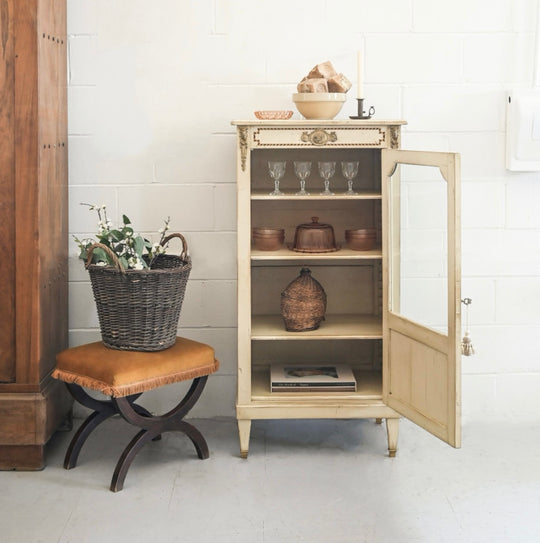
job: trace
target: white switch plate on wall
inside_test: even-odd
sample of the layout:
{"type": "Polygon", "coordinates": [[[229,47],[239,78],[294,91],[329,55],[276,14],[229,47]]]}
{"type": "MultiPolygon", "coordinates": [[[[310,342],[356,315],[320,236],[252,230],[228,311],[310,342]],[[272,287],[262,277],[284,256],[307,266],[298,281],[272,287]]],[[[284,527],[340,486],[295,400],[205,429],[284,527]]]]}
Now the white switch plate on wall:
{"type": "Polygon", "coordinates": [[[507,127],[506,163],[507,169],[514,171],[540,171],[540,90],[520,90],[509,93],[507,107],[507,127]]]}

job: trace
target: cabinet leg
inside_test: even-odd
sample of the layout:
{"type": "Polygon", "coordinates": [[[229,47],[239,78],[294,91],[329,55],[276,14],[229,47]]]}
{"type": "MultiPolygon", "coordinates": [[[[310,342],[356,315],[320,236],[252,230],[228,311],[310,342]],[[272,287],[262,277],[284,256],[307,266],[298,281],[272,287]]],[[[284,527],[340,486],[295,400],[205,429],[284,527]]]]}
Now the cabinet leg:
{"type": "Polygon", "coordinates": [[[248,457],[249,441],[250,437],[251,421],[250,419],[239,419],[238,422],[239,435],[240,445],[240,456],[245,459],[248,457]]]}
{"type": "Polygon", "coordinates": [[[399,418],[387,418],[386,421],[387,432],[388,444],[388,449],[389,457],[394,457],[396,456],[398,436],[399,430],[399,418]]]}

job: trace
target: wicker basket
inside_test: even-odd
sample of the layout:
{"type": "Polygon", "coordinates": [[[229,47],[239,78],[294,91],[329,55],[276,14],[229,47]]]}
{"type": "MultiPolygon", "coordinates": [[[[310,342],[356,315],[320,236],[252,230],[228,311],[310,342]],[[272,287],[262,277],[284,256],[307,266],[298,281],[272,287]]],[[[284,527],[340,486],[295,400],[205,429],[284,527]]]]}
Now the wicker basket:
{"type": "Polygon", "coordinates": [[[135,270],[124,270],[115,255],[108,247],[97,243],[90,247],[86,267],[89,272],[99,320],[103,342],[109,348],[122,350],[145,351],[159,351],[169,348],[175,343],[178,323],[186,286],[191,268],[191,261],[187,253],[187,243],[180,233],[170,235],[163,240],[163,246],[171,239],[176,237],[181,239],[183,248],[180,256],[162,254],[155,259],[151,269],[135,270]],[[116,261],[116,267],[90,264],[94,247],[101,247],[116,261]]]}
{"type": "Polygon", "coordinates": [[[307,268],[303,268],[300,273],[300,276],[290,283],[281,295],[281,312],[285,325],[287,331],[298,332],[318,329],[324,317],[326,309],[326,294],[320,283],[311,276],[311,271],[307,268]]]}

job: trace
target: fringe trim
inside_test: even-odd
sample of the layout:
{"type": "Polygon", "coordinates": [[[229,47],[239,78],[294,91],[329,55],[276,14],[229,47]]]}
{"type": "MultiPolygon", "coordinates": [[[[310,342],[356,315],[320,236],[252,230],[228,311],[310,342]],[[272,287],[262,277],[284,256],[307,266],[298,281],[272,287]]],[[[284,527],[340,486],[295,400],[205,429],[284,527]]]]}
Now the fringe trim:
{"type": "Polygon", "coordinates": [[[190,370],[147,379],[137,382],[116,386],[92,377],[81,375],[67,370],[55,369],[52,374],[53,378],[101,392],[107,396],[118,397],[122,397],[143,392],[163,386],[174,383],[193,379],[214,373],[219,367],[219,361],[216,359],[213,364],[196,368],[190,370]]]}

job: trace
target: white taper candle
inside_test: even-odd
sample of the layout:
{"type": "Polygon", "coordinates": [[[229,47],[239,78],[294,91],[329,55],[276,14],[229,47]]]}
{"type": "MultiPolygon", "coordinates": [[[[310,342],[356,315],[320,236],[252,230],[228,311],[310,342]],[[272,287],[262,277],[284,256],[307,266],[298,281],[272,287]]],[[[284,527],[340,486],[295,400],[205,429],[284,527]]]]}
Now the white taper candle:
{"type": "Polygon", "coordinates": [[[361,51],[357,51],[357,98],[364,98],[363,93],[362,70],[362,55],[361,51]]]}

